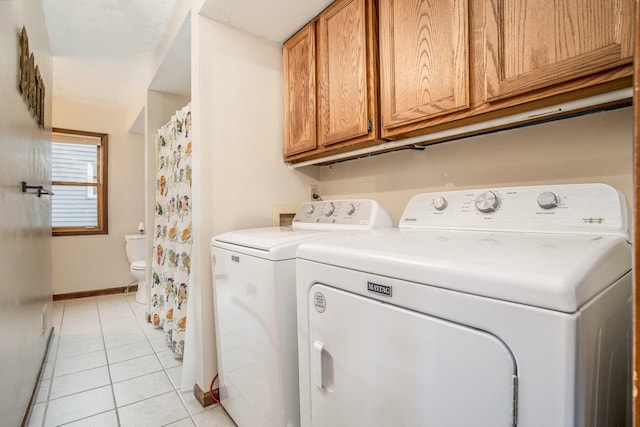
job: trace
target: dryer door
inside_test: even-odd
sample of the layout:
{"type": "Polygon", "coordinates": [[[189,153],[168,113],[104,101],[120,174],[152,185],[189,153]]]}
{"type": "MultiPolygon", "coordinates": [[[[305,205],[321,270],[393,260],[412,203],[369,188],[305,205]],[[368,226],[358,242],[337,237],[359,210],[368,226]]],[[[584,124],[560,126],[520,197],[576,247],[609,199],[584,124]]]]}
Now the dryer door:
{"type": "MultiPolygon", "coordinates": [[[[403,426],[463,427],[474,426],[508,427],[515,424],[516,366],[512,354],[502,341],[489,333],[402,308],[323,285],[312,286],[309,297],[311,417],[313,427],[362,426],[374,427],[403,426]]],[[[464,308],[450,307],[455,311],[464,308]]]]}

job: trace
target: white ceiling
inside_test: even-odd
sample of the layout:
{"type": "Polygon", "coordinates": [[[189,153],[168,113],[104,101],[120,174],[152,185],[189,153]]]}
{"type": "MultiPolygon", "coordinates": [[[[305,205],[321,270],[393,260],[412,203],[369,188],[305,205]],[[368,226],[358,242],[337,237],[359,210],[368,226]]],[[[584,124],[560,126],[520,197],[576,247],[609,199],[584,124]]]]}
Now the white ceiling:
{"type": "Polygon", "coordinates": [[[283,42],[330,4],[334,0],[208,0],[201,9],[201,14],[216,20],[247,31],[273,41],[283,42]]]}
{"type": "MultiPolygon", "coordinates": [[[[41,0],[50,37],[54,66],[53,95],[82,102],[112,106],[125,106],[130,104],[139,92],[141,86],[147,84],[153,76],[151,89],[185,95],[190,94],[189,69],[184,67],[174,67],[176,63],[189,64],[184,59],[190,56],[189,31],[190,27],[187,22],[181,28],[163,64],[158,71],[152,69],[153,59],[169,27],[177,2],[190,0],[41,0]]],[[[201,10],[200,14],[270,40],[283,42],[328,5],[333,0],[207,0],[201,10]]]]}
{"type": "Polygon", "coordinates": [[[53,95],[85,102],[109,105],[127,105],[137,89],[148,81],[153,55],[167,30],[175,4],[175,0],[42,0],[43,9],[49,33],[53,58],[53,95]]]}

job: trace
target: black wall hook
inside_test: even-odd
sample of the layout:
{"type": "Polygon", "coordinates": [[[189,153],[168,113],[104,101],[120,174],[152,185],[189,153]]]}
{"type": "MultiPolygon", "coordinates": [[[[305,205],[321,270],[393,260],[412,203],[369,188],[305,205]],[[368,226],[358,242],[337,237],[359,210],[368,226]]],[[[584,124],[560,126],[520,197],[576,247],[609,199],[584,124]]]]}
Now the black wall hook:
{"type": "Polygon", "coordinates": [[[43,195],[54,195],[53,191],[47,190],[41,185],[37,186],[32,186],[28,185],[25,181],[21,181],[21,188],[23,193],[27,193],[28,190],[37,190],[37,192],[31,194],[37,194],[38,197],[41,197],[43,195]]]}

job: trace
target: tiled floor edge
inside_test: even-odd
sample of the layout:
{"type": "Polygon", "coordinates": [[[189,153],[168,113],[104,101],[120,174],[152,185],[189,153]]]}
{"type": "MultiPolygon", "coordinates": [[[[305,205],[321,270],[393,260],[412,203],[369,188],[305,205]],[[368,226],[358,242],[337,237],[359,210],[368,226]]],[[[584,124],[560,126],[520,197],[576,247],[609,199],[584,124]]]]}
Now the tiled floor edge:
{"type": "MultiPolygon", "coordinates": [[[[110,351],[121,347],[126,348],[129,344],[106,348],[112,331],[120,329],[123,337],[139,327],[144,332],[135,343],[146,343],[145,356],[156,356],[159,371],[168,377],[168,383],[162,386],[169,393],[175,393],[181,405],[177,405],[175,411],[176,420],[167,425],[198,427],[217,425],[227,427],[237,427],[227,413],[210,398],[208,385],[189,387],[180,392],[181,364],[174,366],[169,349],[164,343],[164,333],[146,322],[147,305],[138,304],[134,294],[117,293],[56,302],[58,323],[54,322],[55,332],[51,332],[52,338],[47,344],[47,353],[33,401],[30,417],[25,419],[23,427],[41,427],[54,423],[61,423],[66,426],[74,423],[105,422],[109,425],[143,425],[142,420],[156,420],[157,409],[168,407],[165,400],[159,399],[163,394],[143,393],[153,382],[138,381],[127,386],[137,386],[144,396],[131,401],[123,400],[119,403],[115,396],[121,391],[115,390],[122,381],[113,381],[119,376],[110,369],[121,363],[143,357],[142,353],[130,355],[132,359],[118,360],[118,355],[112,360],[109,356],[110,351]],[[86,382],[91,388],[52,399],[54,380],[63,379],[67,375],[77,375],[103,366],[107,369],[110,385],[96,387],[86,382]],[[70,354],[77,343],[83,343],[83,348],[99,339],[101,350],[95,350],[96,357],[102,352],[105,365],[95,366],[87,364],[86,369],[72,370],[68,361],[72,357],[84,357],[88,353],[70,354]],[[87,411],[77,410],[74,418],[68,409],[77,405],[73,402],[86,399],[78,408],[92,406],[97,411],[90,416],[87,411]],[[108,410],[96,402],[107,402],[113,401],[113,409],[108,410]],[[122,324],[112,329],[114,320],[122,324]],[[153,402],[163,400],[159,407],[153,402]],[[43,384],[44,378],[49,375],[49,380],[43,384]],[[76,327],[78,323],[87,327],[76,327]],[[65,345],[63,354],[61,346],[65,345]]],[[[142,377],[144,369],[139,369],[135,378],[142,377]]],[[[78,377],[78,391],[85,378],[78,377]]],[[[155,425],[163,425],[158,419],[155,425]]]]}
{"type": "Polygon", "coordinates": [[[54,326],[52,326],[49,331],[49,335],[46,342],[45,349],[41,362],[40,366],[28,405],[22,420],[21,427],[25,427],[28,423],[37,399],[39,389],[50,349],[53,340],[54,330],[54,326]]]}

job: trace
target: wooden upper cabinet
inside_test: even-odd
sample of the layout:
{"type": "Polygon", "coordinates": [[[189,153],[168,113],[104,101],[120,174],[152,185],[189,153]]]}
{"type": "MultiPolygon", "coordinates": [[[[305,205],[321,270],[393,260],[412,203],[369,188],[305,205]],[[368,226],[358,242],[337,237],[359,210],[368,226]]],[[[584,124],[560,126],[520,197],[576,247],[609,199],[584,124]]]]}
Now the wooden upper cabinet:
{"type": "Polygon", "coordinates": [[[289,162],[323,158],[381,144],[386,140],[396,140],[432,133],[434,138],[419,143],[437,142],[440,130],[455,135],[454,129],[608,92],[629,86],[633,73],[635,0],[337,0],[284,44],[284,157],[289,162]]]}
{"type": "Polygon", "coordinates": [[[469,108],[469,9],[467,0],[379,0],[380,81],[382,124],[382,137],[392,133],[394,128],[469,108]]]}
{"type": "Polygon", "coordinates": [[[316,130],[316,62],[315,37],[315,22],[312,21],[283,45],[284,102],[284,157],[312,150],[317,147],[316,130]]]}
{"type": "Polygon", "coordinates": [[[347,141],[351,144],[378,138],[377,77],[377,45],[372,34],[377,26],[372,0],[341,0],[334,3],[319,15],[317,28],[318,66],[318,137],[320,146],[327,146],[347,141]]]}
{"type": "Polygon", "coordinates": [[[633,63],[633,0],[486,0],[485,14],[486,86],[486,101],[493,101],[564,83],[571,80],[596,74],[623,65],[633,63]]]}

